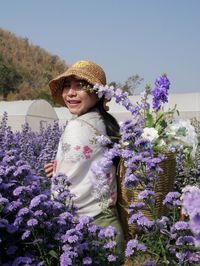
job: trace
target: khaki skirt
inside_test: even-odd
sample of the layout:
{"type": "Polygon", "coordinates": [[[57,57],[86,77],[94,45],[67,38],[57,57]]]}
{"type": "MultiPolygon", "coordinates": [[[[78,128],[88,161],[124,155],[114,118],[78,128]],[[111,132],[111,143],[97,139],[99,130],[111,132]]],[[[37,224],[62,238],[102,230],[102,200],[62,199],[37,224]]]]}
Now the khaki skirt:
{"type": "Polygon", "coordinates": [[[117,253],[119,254],[124,258],[125,241],[124,236],[123,230],[121,225],[116,207],[112,207],[108,213],[101,213],[98,215],[94,217],[94,219],[93,223],[100,226],[105,227],[112,226],[116,229],[117,233],[116,239],[115,240],[117,244],[117,253]]]}

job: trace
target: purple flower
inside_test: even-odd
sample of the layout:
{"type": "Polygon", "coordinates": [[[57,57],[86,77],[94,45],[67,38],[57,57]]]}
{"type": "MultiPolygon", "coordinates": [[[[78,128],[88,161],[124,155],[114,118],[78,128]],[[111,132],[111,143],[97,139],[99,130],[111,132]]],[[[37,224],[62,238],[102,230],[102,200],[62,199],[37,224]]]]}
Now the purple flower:
{"type": "Polygon", "coordinates": [[[110,86],[110,87],[107,85],[104,86],[102,85],[95,84],[94,89],[97,90],[98,97],[101,98],[104,96],[106,100],[107,99],[109,100],[113,97],[114,93],[114,89],[113,86],[110,86]]]}
{"type": "Polygon", "coordinates": [[[136,203],[131,203],[130,208],[129,206],[128,212],[129,214],[133,214],[137,212],[138,210],[143,209],[144,209],[146,205],[145,204],[144,202],[134,202],[136,203]]]}
{"type": "Polygon", "coordinates": [[[135,222],[139,227],[148,228],[148,229],[152,228],[152,227],[155,223],[155,221],[152,221],[147,218],[143,213],[139,212],[137,213],[132,215],[128,221],[128,224],[131,224],[135,222]]]}
{"type": "Polygon", "coordinates": [[[200,248],[200,234],[196,235],[194,240],[195,242],[195,246],[198,248],[200,248]]]}
{"type": "Polygon", "coordinates": [[[134,151],[129,149],[123,149],[121,155],[123,158],[128,158],[134,156],[134,151]]]}
{"type": "Polygon", "coordinates": [[[139,219],[141,218],[139,217],[143,217],[143,214],[140,212],[136,212],[138,213],[135,213],[129,218],[128,223],[130,225],[135,222],[139,219]]]}
{"type": "Polygon", "coordinates": [[[83,259],[83,265],[91,265],[92,263],[92,258],[90,257],[86,257],[84,258],[83,259]]]}
{"type": "Polygon", "coordinates": [[[82,216],[79,218],[79,222],[84,225],[86,225],[90,223],[91,219],[91,217],[87,216],[82,216]]]}
{"type": "Polygon", "coordinates": [[[179,221],[175,223],[171,228],[171,230],[172,232],[185,230],[189,229],[189,223],[184,221],[179,221]]]}
{"type": "Polygon", "coordinates": [[[98,226],[94,224],[90,224],[88,228],[88,231],[92,233],[96,233],[98,230],[98,226]]]}
{"type": "Polygon", "coordinates": [[[124,186],[128,188],[137,187],[139,184],[139,180],[136,175],[132,174],[130,175],[125,177],[124,182],[124,186]]]}
{"type": "Polygon", "coordinates": [[[192,252],[188,250],[189,251],[178,252],[177,251],[176,256],[179,260],[179,262],[183,263],[186,262],[193,263],[200,262],[200,255],[194,252],[192,252]]]}
{"type": "Polygon", "coordinates": [[[9,223],[8,220],[1,218],[0,219],[0,228],[4,228],[7,227],[8,223],[9,223]]]}
{"type": "Polygon", "coordinates": [[[44,216],[44,212],[41,210],[36,210],[34,213],[34,217],[40,217],[44,216]]]}
{"type": "Polygon", "coordinates": [[[10,202],[10,203],[7,207],[8,211],[12,211],[11,212],[16,210],[20,207],[22,206],[22,202],[19,200],[14,201],[10,202]]]}
{"type": "Polygon", "coordinates": [[[27,165],[21,165],[23,166],[19,166],[15,172],[13,174],[14,176],[18,176],[22,174],[23,173],[25,172],[23,171],[29,171],[30,169],[31,168],[27,165]]]}
{"type": "Polygon", "coordinates": [[[80,237],[81,233],[75,229],[70,229],[65,233],[66,234],[62,236],[62,240],[63,242],[74,243],[78,241],[79,239],[79,235],[80,237]]]}
{"type": "Polygon", "coordinates": [[[113,262],[116,261],[117,258],[118,257],[112,254],[110,254],[110,256],[109,254],[107,258],[109,262],[113,262]]]}
{"type": "Polygon", "coordinates": [[[27,221],[27,225],[30,227],[37,225],[38,223],[37,219],[33,219],[35,218],[31,219],[27,221]]]}
{"type": "Polygon", "coordinates": [[[30,207],[31,209],[38,206],[41,202],[42,201],[47,199],[47,195],[43,194],[39,195],[35,197],[31,200],[30,207]]]}
{"type": "Polygon", "coordinates": [[[9,201],[7,198],[3,197],[0,195],[0,205],[3,205],[8,203],[9,201]]]}
{"type": "Polygon", "coordinates": [[[17,246],[9,246],[6,252],[8,255],[12,255],[15,254],[16,250],[17,250],[17,246]]]}
{"type": "Polygon", "coordinates": [[[183,213],[190,216],[191,218],[195,216],[195,215],[200,213],[200,190],[198,187],[194,186],[187,186],[183,189],[183,193],[182,197],[183,201],[182,207],[183,205],[183,213]]]}
{"type": "Polygon", "coordinates": [[[23,191],[25,187],[26,186],[21,186],[17,187],[13,192],[13,195],[16,196],[20,195],[23,191]]]}
{"type": "Polygon", "coordinates": [[[193,245],[195,242],[195,240],[193,236],[188,236],[187,235],[183,236],[178,237],[177,241],[176,239],[176,245],[183,245],[188,244],[193,245]]]}
{"type": "Polygon", "coordinates": [[[17,266],[23,263],[23,264],[27,265],[31,263],[32,261],[33,260],[29,257],[19,257],[15,259],[12,265],[13,266],[17,266]]]}
{"type": "Polygon", "coordinates": [[[157,165],[163,160],[160,158],[149,158],[145,159],[145,160],[149,169],[153,168],[154,169],[159,169],[160,170],[159,166],[157,165]]]}
{"type": "Polygon", "coordinates": [[[137,220],[137,225],[147,228],[151,228],[155,223],[156,222],[149,220],[146,216],[142,216],[138,219],[137,220]]]}
{"type": "Polygon", "coordinates": [[[196,235],[200,234],[200,213],[198,213],[190,219],[189,224],[190,227],[193,233],[196,235]]]}
{"type": "Polygon", "coordinates": [[[168,92],[170,84],[170,83],[166,75],[162,75],[162,76],[157,79],[156,79],[155,83],[155,87],[152,91],[153,99],[153,107],[157,112],[160,108],[162,103],[168,102],[168,92]]]}
{"type": "Polygon", "coordinates": [[[173,206],[181,206],[181,201],[179,200],[180,196],[180,193],[178,192],[169,192],[166,196],[164,200],[163,201],[163,205],[169,208],[173,206]]]}
{"type": "Polygon", "coordinates": [[[159,226],[160,229],[162,229],[166,227],[169,222],[170,221],[168,217],[162,216],[161,219],[157,220],[157,222],[156,222],[159,226]]]}
{"type": "Polygon", "coordinates": [[[60,258],[60,266],[65,266],[74,265],[72,263],[72,259],[70,258],[68,254],[63,253],[60,258]]]}
{"type": "Polygon", "coordinates": [[[29,213],[31,211],[26,207],[22,208],[21,208],[18,213],[17,215],[19,216],[23,216],[29,213]]]}
{"type": "Polygon", "coordinates": [[[116,242],[112,240],[108,241],[106,244],[105,243],[103,247],[106,249],[111,249],[115,247],[116,246],[116,242]]]}
{"type": "Polygon", "coordinates": [[[21,225],[23,221],[23,217],[20,216],[16,218],[13,224],[18,227],[19,226],[21,225]]]}
{"type": "Polygon", "coordinates": [[[21,239],[23,240],[27,239],[31,233],[29,230],[27,230],[22,234],[21,239]]]}
{"type": "Polygon", "coordinates": [[[141,191],[138,195],[138,199],[143,200],[144,199],[148,199],[150,197],[155,195],[155,192],[154,191],[145,189],[146,190],[141,191]]]}
{"type": "Polygon", "coordinates": [[[134,239],[133,240],[129,240],[127,244],[127,246],[125,252],[126,257],[129,257],[134,254],[135,251],[146,251],[146,246],[144,244],[140,244],[138,240],[134,239]]]}
{"type": "Polygon", "coordinates": [[[18,227],[14,224],[8,224],[7,227],[7,231],[11,234],[13,234],[17,231],[18,227]]]}
{"type": "Polygon", "coordinates": [[[111,140],[107,137],[103,135],[99,136],[96,137],[98,143],[99,143],[104,146],[108,146],[106,145],[111,144],[111,140]]]}
{"type": "Polygon", "coordinates": [[[121,89],[116,89],[115,92],[115,101],[118,103],[122,101],[125,95],[121,89]]]}
{"type": "Polygon", "coordinates": [[[116,234],[116,229],[114,227],[110,226],[107,227],[102,229],[101,229],[99,233],[99,237],[102,238],[107,238],[114,237],[116,234]]]}

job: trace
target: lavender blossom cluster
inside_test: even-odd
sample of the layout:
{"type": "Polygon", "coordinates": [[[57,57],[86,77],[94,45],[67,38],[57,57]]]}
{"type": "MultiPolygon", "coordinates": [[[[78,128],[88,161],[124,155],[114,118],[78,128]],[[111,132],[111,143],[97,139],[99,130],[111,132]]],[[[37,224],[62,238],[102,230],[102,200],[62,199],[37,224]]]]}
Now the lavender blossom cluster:
{"type": "Polygon", "coordinates": [[[194,127],[198,137],[198,144],[195,155],[192,159],[188,161],[187,158],[189,154],[185,152],[183,148],[180,148],[177,152],[176,160],[177,168],[177,172],[175,185],[175,189],[181,192],[184,187],[188,185],[196,185],[200,187],[200,136],[200,121],[196,119],[192,119],[192,124],[194,127]]]}
{"type": "MultiPolygon", "coordinates": [[[[155,153],[152,142],[142,137],[143,129],[145,122],[141,111],[142,107],[149,108],[143,98],[141,103],[135,104],[129,101],[127,94],[118,89],[116,90],[108,86],[100,86],[96,85],[96,89],[99,96],[107,99],[114,98],[116,102],[124,106],[133,116],[133,120],[127,120],[120,125],[120,136],[118,144],[114,144],[110,149],[110,153],[107,152],[102,162],[93,172],[96,173],[97,179],[101,180],[101,190],[98,186],[98,196],[104,190],[106,182],[106,175],[112,160],[117,156],[121,158],[125,170],[124,177],[124,186],[131,192],[138,191],[137,200],[129,206],[125,206],[128,210],[130,217],[128,221],[129,226],[134,225],[136,230],[127,244],[125,252],[126,257],[132,259],[134,265],[199,265],[200,261],[200,250],[195,244],[199,237],[199,229],[195,231],[197,235],[196,239],[194,233],[191,229],[189,221],[183,221],[181,214],[182,201],[180,197],[182,195],[177,191],[168,193],[163,200],[163,209],[168,209],[168,216],[161,216],[157,213],[156,206],[156,193],[155,189],[156,185],[159,180],[159,175],[162,171],[159,164],[166,158],[164,154],[155,153]],[[144,214],[148,212],[152,215],[149,217],[144,214]]],[[[156,80],[155,87],[152,91],[153,101],[153,107],[156,112],[161,108],[161,104],[168,101],[168,92],[170,83],[167,77],[164,75],[156,80]]],[[[199,217],[195,216],[194,223],[199,217]]],[[[200,211],[200,207],[198,205],[198,215],[200,211]]],[[[97,138],[100,142],[102,138],[97,138]]],[[[180,160],[179,166],[183,162],[180,160]]]]}
{"type": "Polygon", "coordinates": [[[186,186],[183,190],[182,201],[183,199],[183,208],[182,213],[188,216],[189,216],[189,226],[195,236],[195,245],[198,247],[200,247],[200,188],[199,188],[195,186],[186,186]]]}
{"type": "MultiPolygon", "coordinates": [[[[109,265],[119,265],[115,239],[116,232],[112,227],[100,228],[92,223],[92,218],[88,217],[77,218],[76,208],[73,204],[73,196],[70,192],[70,184],[66,176],[58,176],[52,179],[52,185],[57,192],[52,199],[49,192],[50,184],[48,179],[44,177],[43,165],[54,158],[58,143],[62,130],[55,124],[47,129],[43,129],[38,133],[33,132],[26,123],[21,132],[13,133],[7,125],[5,115],[0,126],[0,143],[1,147],[0,154],[0,265],[6,266],[13,265],[109,265]]],[[[113,87],[94,85],[99,97],[103,96],[108,100],[114,97],[117,103],[121,104],[133,115],[133,120],[128,120],[120,125],[120,137],[118,143],[111,143],[109,139],[102,136],[97,139],[105,148],[105,155],[101,162],[92,169],[98,179],[94,184],[95,194],[106,208],[110,203],[102,201],[110,190],[107,184],[109,170],[113,163],[113,159],[120,157],[124,167],[124,181],[123,186],[131,192],[138,191],[137,200],[127,207],[130,217],[128,221],[129,226],[135,225],[136,232],[127,243],[125,254],[127,258],[132,260],[135,265],[144,265],[200,265],[199,236],[199,192],[186,191],[183,198],[180,191],[169,192],[163,200],[163,207],[168,211],[166,216],[158,214],[155,206],[157,194],[155,188],[161,172],[160,163],[166,158],[164,154],[156,154],[151,141],[142,137],[144,122],[142,108],[150,108],[144,100],[139,104],[133,104],[129,99],[127,93],[113,87]],[[187,217],[185,221],[182,217],[181,212],[182,206],[187,217]],[[151,217],[146,216],[144,212],[151,212],[151,217]]],[[[166,76],[161,76],[156,82],[152,92],[153,100],[153,108],[157,111],[161,108],[161,104],[166,102],[170,83],[166,76]]],[[[181,155],[176,161],[180,170],[183,159],[181,155]]]]}
{"type": "Polygon", "coordinates": [[[84,217],[78,218],[76,214],[76,207],[73,203],[73,196],[70,192],[70,184],[66,176],[57,176],[52,179],[52,185],[57,192],[55,197],[50,196],[50,183],[43,173],[43,164],[54,158],[58,143],[59,138],[62,130],[55,124],[51,127],[42,130],[38,133],[32,132],[28,124],[24,125],[21,132],[13,133],[7,125],[7,118],[6,113],[0,125],[0,144],[1,148],[0,153],[0,265],[4,266],[31,265],[39,266],[42,265],[59,265],[63,266],[72,265],[116,265],[118,261],[115,238],[116,233],[113,228],[102,228],[93,224],[91,217],[84,217]]]}
{"type": "Polygon", "coordinates": [[[153,108],[157,111],[161,108],[161,104],[167,102],[168,102],[168,93],[170,85],[170,81],[168,79],[166,75],[162,75],[156,80],[155,85],[155,86],[152,92],[153,98],[153,108]]]}

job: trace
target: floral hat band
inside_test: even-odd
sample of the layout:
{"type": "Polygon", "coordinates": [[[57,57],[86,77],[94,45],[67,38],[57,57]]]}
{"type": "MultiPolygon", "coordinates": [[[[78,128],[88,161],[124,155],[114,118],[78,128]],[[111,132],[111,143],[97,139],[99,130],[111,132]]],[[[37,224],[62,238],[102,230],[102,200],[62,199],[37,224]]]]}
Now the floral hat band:
{"type": "Polygon", "coordinates": [[[51,80],[49,84],[52,95],[54,101],[60,104],[65,106],[64,102],[62,98],[62,87],[64,79],[74,76],[78,79],[87,81],[89,84],[93,85],[98,84],[102,85],[106,85],[106,76],[104,70],[97,64],[93,62],[89,61],[85,61],[81,60],[83,61],[78,61],[70,67],[63,73],[52,80],[51,80]]]}

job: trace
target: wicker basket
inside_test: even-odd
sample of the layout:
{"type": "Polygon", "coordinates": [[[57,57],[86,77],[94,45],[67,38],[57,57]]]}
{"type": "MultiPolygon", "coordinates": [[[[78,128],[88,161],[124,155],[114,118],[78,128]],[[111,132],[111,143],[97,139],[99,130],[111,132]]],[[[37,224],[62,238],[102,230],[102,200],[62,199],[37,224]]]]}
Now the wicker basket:
{"type": "MultiPolygon", "coordinates": [[[[133,237],[136,233],[136,225],[128,225],[128,220],[130,216],[128,213],[128,209],[131,203],[138,201],[137,196],[141,190],[139,188],[134,191],[128,189],[123,186],[123,181],[126,169],[122,160],[121,160],[119,165],[118,174],[119,172],[118,185],[118,209],[126,240],[128,240],[133,237]]],[[[156,193],[156,201],[155,205],[156,215],[160,216],[165,214],[166,210],[162,203],[163,200],[167,194],[169,192],[173,190],[173,186],[176,173],[176,164],[175,157],[173,153],[166,153],[167,158],[158,165],[164,170],[159,176],[159,181],[156,185],[155,191],[156,193]]],[[[151,212],[147,210],[142,210],[143,214],[150,219],[154,218],[153,217],[151,212]]]]}

